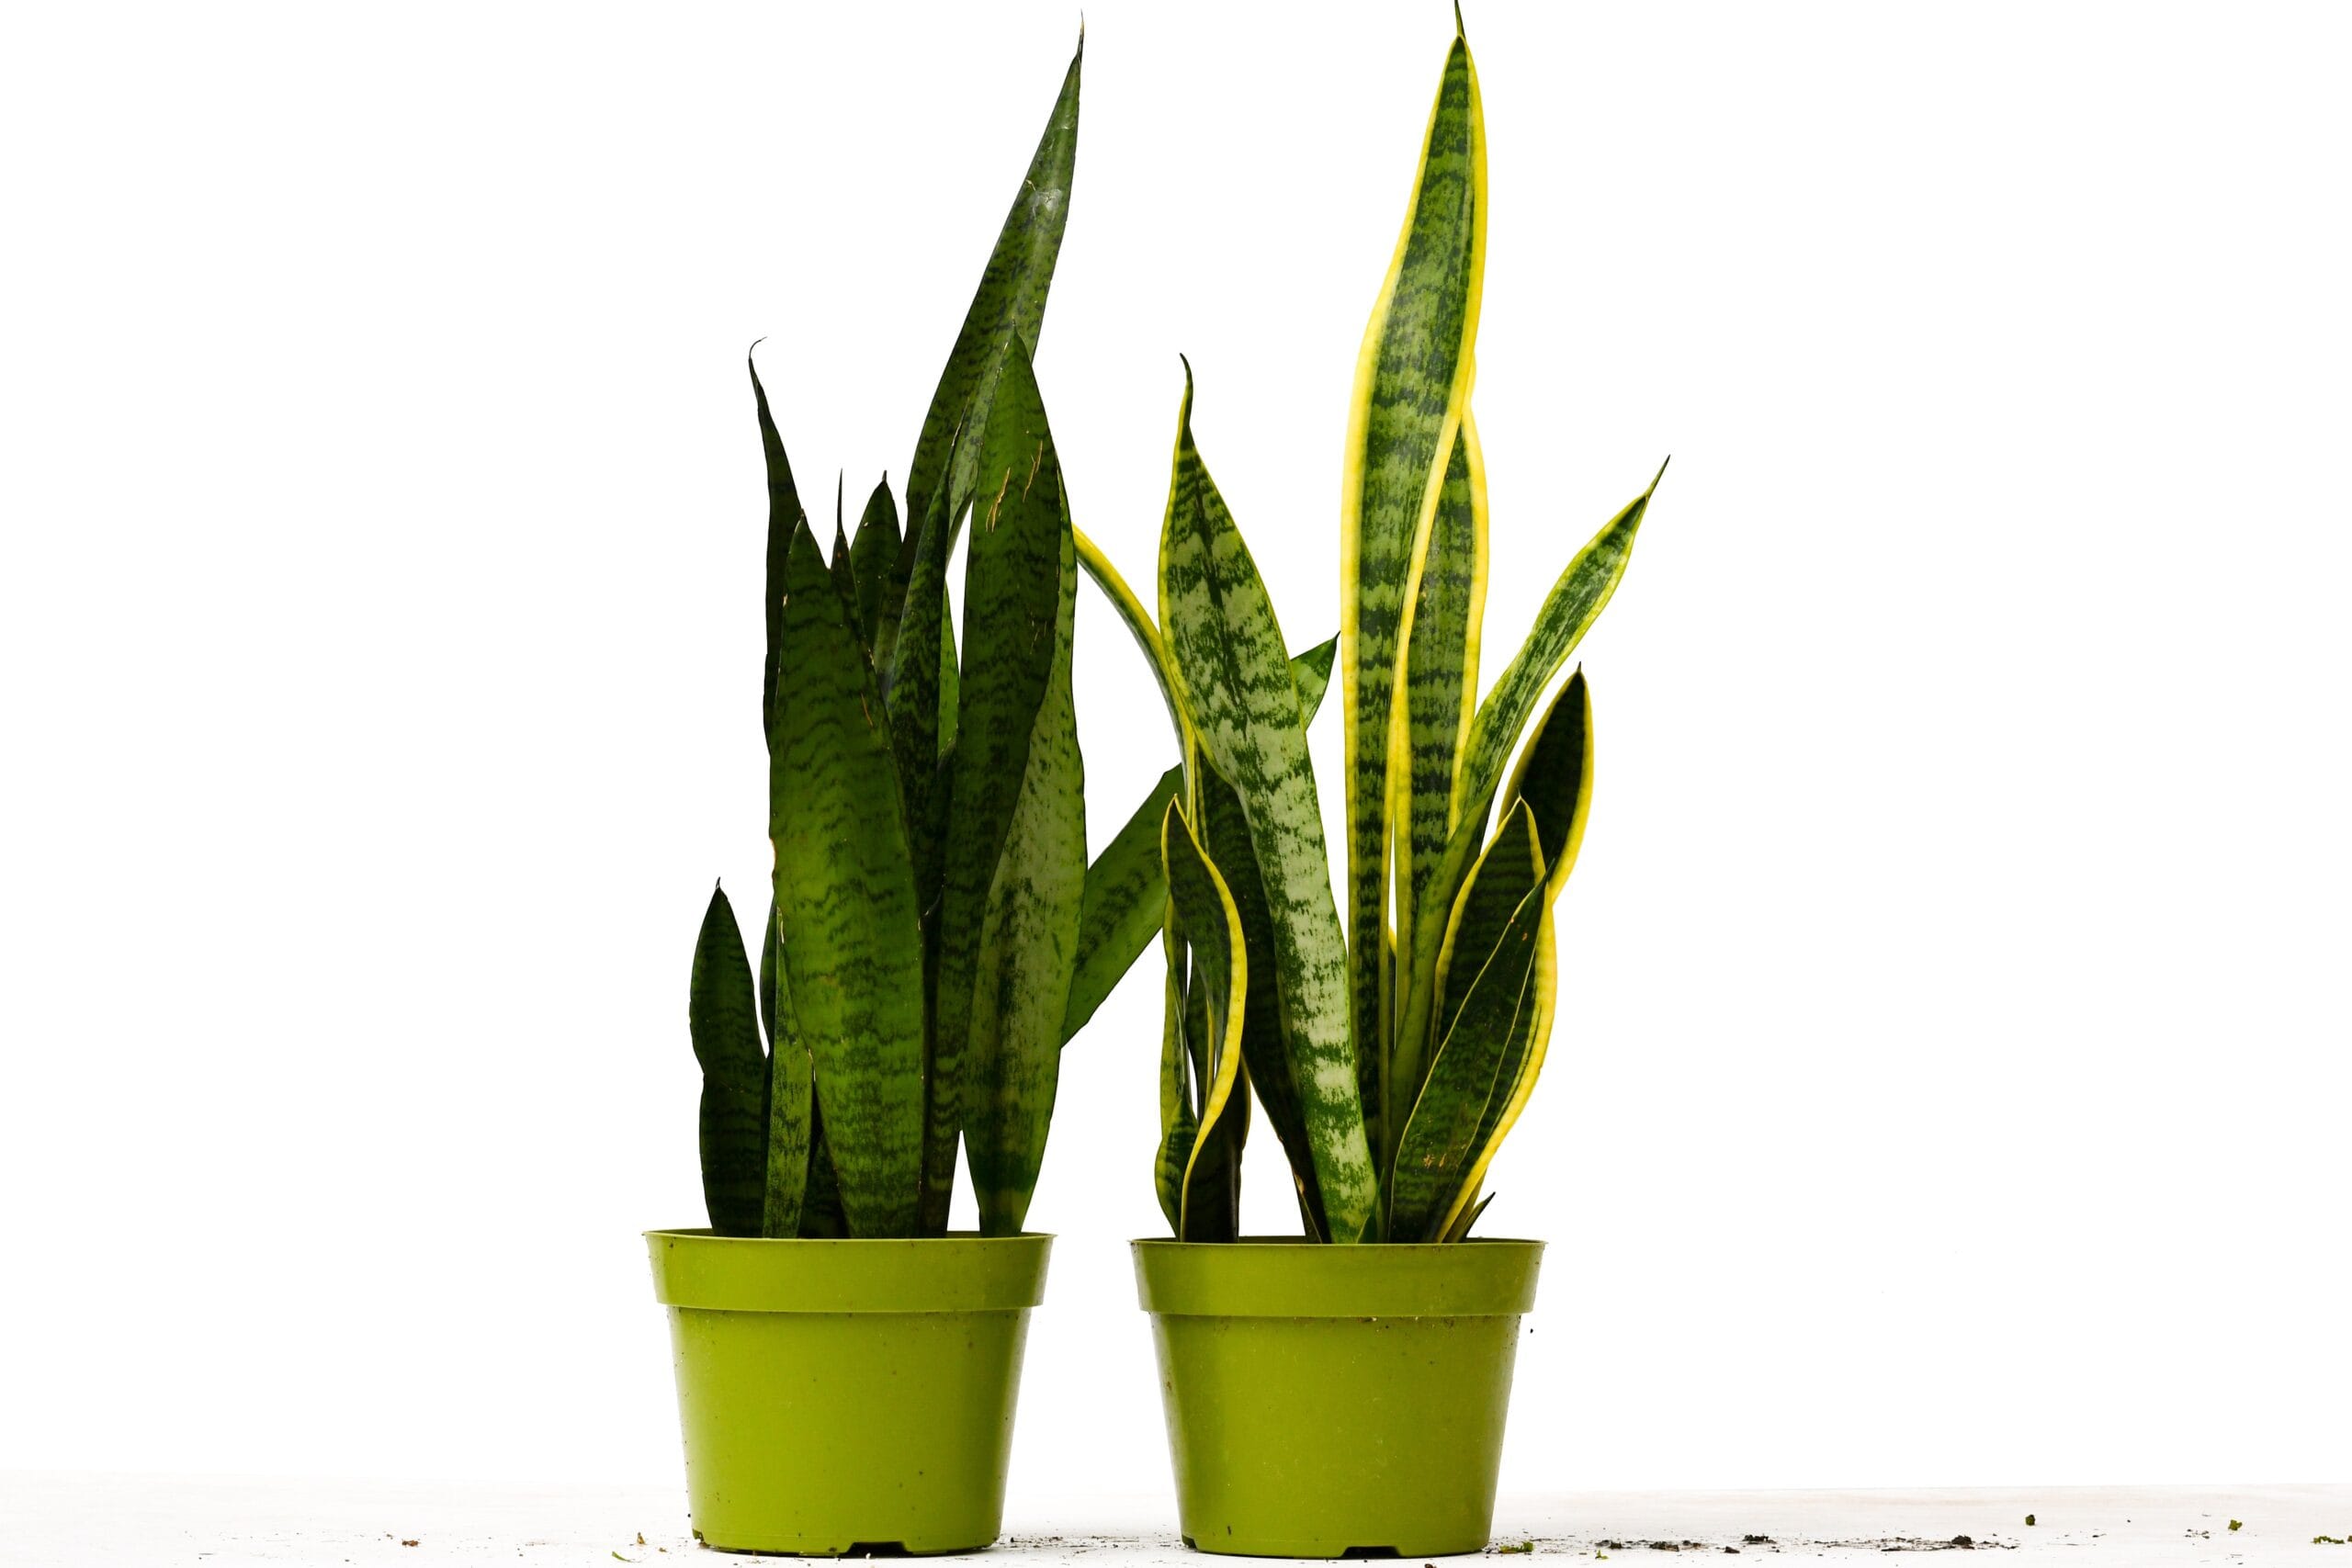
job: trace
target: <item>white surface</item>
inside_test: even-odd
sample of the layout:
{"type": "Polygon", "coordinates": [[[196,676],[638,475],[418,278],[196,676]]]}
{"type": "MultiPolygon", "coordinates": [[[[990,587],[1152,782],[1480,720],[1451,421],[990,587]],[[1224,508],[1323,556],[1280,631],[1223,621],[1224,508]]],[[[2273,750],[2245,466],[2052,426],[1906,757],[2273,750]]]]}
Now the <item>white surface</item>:
{"type": "MultiPolygon", "coordinates": [[[[1674,455],[1624,590],[1582,652],[1599,710],[1599,804],[1563,916],[1563,1016],[1542,1090],[1495,1172],[1491,1228],[1555,1243],[1522,1359],[1505,1486],[1979,1483],[2352,1476],[2347,835],[2352,304],[2342,5],[1465,4],[1492,134],[1493,220],[1476,405],[1494,482],[1493,673],[1569,551],[1674,455]]],[[[675,1483],[678,1448],[665,1338],[634,1232],[697,1218],[686,964],[712,876],[755,906],[767,859],[754,677],[763,491],[742,352],[760,351],[808,494],[898,471],[1075,37],[1079,0],[1011,6],[12,6],[0,10],[0,1465],[675,1483]]],[[[1349,381],[1452,25],[1445,1],[1319,6],[1091,0],[1075,205],[1039,360],[1080,521],[1139,578],[1161,513],[1182,349],[1199,371],[1198,435],[1299,644],[1335,627],[1338,467],[1349,381]]],[[[1018,1470],[1080,1493],[1164,1474],[1160,1414],[1122,1242],[1151,1234],[1157,987],[1149,957],[1071,1053],[1034,1223],[1064,1236],[1028,1361],[1018,1470]]],[[[1148,681],[1091,592],[1082,599],[1079,698],[1098,841],[1170,757],[1148,681]]],[[[1248,1198],[1259,1224],[1288,1223],[1262,1137],[1248,1198]]],[[[1317,764],[1336,811],[1338,723],[1326,714],[1317,764]]]]}
{"type": "MultiPolygon", "coordinates": [[[[2297,1562],[2322,1568],[2352,1557],[2352,1547],[2313,1547],[2318,1534],[2352,1538],[2352,1486],[1610,1494],[1503,1498],[1487,1560],[1507,1565],[1519,1556],[1497,1548],[1532,1547],[1529,1556],[1658,1562],[1671,1552],[1859,1562],[1895,1552],[1955,1550],[1958,1536],[2009,1562],[2111,1562],[2134,1565],[2297,1562]]],[[[0,1563],[56,1568],[356,1564],[411,1568],[444,1563],[544,1565],[781,1561],[710,1551],[692,1541],[678,1493],[645,1488],[523,1490],[0,1472],[0,1563]]],[[[1172,1499],[1134,1495],[1009,1506],[1005,1536],[989,1561],[1064,1563],[1086,1560],[1181,1568],[1233,1561],[1184,1551],[1174,1531],[1172,1499]]]]}

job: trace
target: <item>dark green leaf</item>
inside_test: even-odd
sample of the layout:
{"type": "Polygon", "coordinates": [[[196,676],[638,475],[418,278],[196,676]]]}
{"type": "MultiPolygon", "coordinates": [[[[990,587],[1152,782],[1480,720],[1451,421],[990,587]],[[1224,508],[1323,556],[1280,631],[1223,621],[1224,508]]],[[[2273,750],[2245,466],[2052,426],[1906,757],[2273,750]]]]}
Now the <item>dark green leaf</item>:
{"type": "Polygon", "coordinates": [[[766,1143],[766,1055],[762,1048],[752,971],[731,906],[722,889],[715,888],[698,935],[692,968],[689,1015],[691,1041],[703,1075],[699,1142],[704,1190],[712,1229],[721,1235],[760,1235],[766,1143]]]}

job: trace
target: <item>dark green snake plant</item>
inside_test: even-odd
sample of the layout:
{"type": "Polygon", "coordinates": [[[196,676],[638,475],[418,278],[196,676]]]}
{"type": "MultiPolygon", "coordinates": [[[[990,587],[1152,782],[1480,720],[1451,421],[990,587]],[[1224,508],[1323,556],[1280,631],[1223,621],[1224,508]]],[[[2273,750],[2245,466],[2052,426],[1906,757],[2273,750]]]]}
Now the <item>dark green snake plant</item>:
{"type": "Polygon", "coordinates": [[[1138,863],[1136,898],[1156,901],[1167,964],[1156,1185],[1170,1224],[1182,1240],[1233,1239],[1250,1088],[1288,1157],[1306,1234],[1333,1243],[1456,1241],[1478,1217],[1487,1165],[1528,1100],[1552,1028],[1555,987],[1554,905],[1577,858],[1592,791],[1591,712],[1580,669],[1537,717],[1539,701],[1621,581],[1656,479],[1567,563],[1519,651],[1481,702],[1478,662],[1489,531],[1484,468],[1470,403],[1487,220],[1486,147],[1476,74],[1458,22],[1429,124],[1412,200],[1363,343],[1351,410],[1341,512],[1338,700],[1345,728],[1347,927],[1335,899],[1306,732],[1333,667],[1331,645],[1293,660],[1249,549],[1193,441],[1188,365],[1158,564],[1156,619],[1083,534],[1078,555],[1148,658],[1183,757],[1162,783],[1157,819],[1132,821],[1120,841],[1138,863]]]}
{"type": "Polygon", "coordinates": [[[711,1228],[726,1235],[897,1237],[944,1233],[961,1139],[986,1234],[1019,1232],[1037,1178],[1054,1101],[1059,1049],[1150,937],[1111,886],[1133,874],[1123,858],[1090,872],[1070,683],[1076,546],[1060,469],[1031,363],[1067,219],[1078,131],[1080,59],[1074,59],[932,400],[905,481],[905,532],[886,478],[848,535],[838,512],[830,557],[810,526],[756,368],[752,374],[769,491],[762,714],[769,752],[773,892],[756,976],[725,892],[714,891],[694,956],[689,1026],[703,1076],[700,1156],[711,1228]],[[951,547],[967,514],[972,519],[958,628],[944,594],[951,547]]]}

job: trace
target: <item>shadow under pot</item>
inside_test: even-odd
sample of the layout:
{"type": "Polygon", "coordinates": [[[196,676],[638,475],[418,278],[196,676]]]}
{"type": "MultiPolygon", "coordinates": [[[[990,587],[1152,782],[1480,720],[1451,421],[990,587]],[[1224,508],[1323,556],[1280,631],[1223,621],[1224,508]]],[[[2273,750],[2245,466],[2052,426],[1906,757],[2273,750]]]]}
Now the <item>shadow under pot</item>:
{"type": "Polygon", "coordinates": [[[1028,1314],[1041,1300],[1051,1237],[1040,1235],[877,1240],[734,1238],[693,1229],[647,1232],[656,1292],[670,1317],[694,1535],[713,1549],[811,1555],[943,1552],[984,1548],[998,1538],[1028,1314]]]}
{"type": "Polygon", "coordinates": [[[1250,1238],[1237,1243],[1134,1242],[1140,1303],[1151,1315],[1185,1544],[1215,1553],[1307,1558],[1419,1557],[1481,1551],[1488,1542],[1521,1315],[1532,1308],[1543,1243],[1497,1239],[1439,1245],[1339,1246],[1250,1238]]]}

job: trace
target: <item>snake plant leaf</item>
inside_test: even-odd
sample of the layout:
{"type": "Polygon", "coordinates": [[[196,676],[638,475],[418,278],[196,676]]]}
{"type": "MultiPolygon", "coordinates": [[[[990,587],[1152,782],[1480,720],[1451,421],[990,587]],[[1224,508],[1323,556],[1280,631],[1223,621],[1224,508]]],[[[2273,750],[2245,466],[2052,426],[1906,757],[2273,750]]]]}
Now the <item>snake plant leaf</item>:
{"type": "Polygon", "coordinates": [[[1178,804],[1171,803],[1163,820],[1162,848],[1169,891],[1170,925],[1191,954],[1187,1041],[1193,1050],[1193,1066],[1203,1087],[1198,1134],[1186,1170],[1178,1226],[1179,1239],[1231,1239],[1230,1196],[1238,1174],[1238,1150],[1219,1142],[1223,1119],[1247,1111],[1231,1110],[1242,1063],[1241,1038],[1250,976],[1240,919],[1227,884],[1204,852],[1178,804]],[[1204,1199],[1217,1215],[1214,1227],[1194,1223],[1199,1190],[1213,1179],[1217,1190],[1204,1199]]]}
{"type": "Polygon", "coordinates": [[[1387,1019],[1387,859],[1393,840],[1389,771],[1404,620],[1423,566],[1441,491],[1470,389],[1482,284],[1487,206],[1485,135],[1476,77],[1466,41],[1458,34],[1450,48],[1424,138],[1422,161],[1397,243],[1363,339],[1350,411],[1341,505],[1341,619],[1340,661],[1345,735],[1351,1001],[1364,1105],[1377,1111],[1387,1019]]]}
{"type": "MultiPolygon", "coordinates": [[[[814,1110],[813,1063],[794,1020],[789,994],[786,990],[769,1002],[778,1036],[769,1055],[762,1235],[785,1239],[799,1235],[810,1164],[810,1141],[814,1110]]],[[[773,910],[768,949],[775,948],[773,910]]],[[[763,983],[772,973],[763,964],[763,983]]]]}
{"type": "Polygon", "coordinates": [[[1260,978],[1248,988],[1243,1009],[1242,1052],[1244,1066],[1289,1163],[1306,1230],[1318,1237],[1328,1234],[1315,1168],[1313,1145],[1287,1054],[1279,992],[1274,980],[1276,935],[1245,812],[1234,786],[1210,765],[1203,764],[1198,790],[1203,833],[1210,855],[1225,876],[1240,924],[1249,973],[1260,978]]]}
{"type": "Polygon", "coordinates": [[[878,636],[884,604],[902,545],[897,505],[885,475],[869,496],[851,544],[851,558],[857,593],[861,640],[872,650],[878,636]]]}
{"type": "Polygon", "coordinates": [[[752,975],[731,905],[721,888],[715,888],[698,934],[692,967],[689,1001],[690,1036],[703,1076],[699,1119],[701,1167],[706,1201],[713,1231],[721,1235],[752,1236],[762,1235],[762,1196],[765,1177],[768,1064],[761,1041],[752,975]]]}
{"type": "Polygon", "coordinates": [[[805,525],[797,530],[787,564],[778,660],[791,673],[790,700],[779,700],[771,744],[771,831],[782,955],[779,998],[791,997],[793,1016],[808,1046],[849,1232],[859,1237],[916,1235],[922,1150],[923,950],[911,864],[890,742],[865,658],[814,538],[805,525]]]}
{"type": "Polygon", "coordinates": [[[1482,1186],[1497,1151],[1523,1111],[1543,1066],[1550,1037],[1556,1001],[1555,924],[1547,908],[1539,922],[1534,965],[1521,1017],[1514,1020],[1498,1071],[1498,1088],[1480,1120],[1474,1142],[1475,1153],[1466,1168],[1442,1231],[1447,1239],[1460,1239],[1476,1217],[1468,1206],[1482,1186]]]}
{"type": "Polygon", "coordinates": [[[1181,753],[1190,754],[1190,726],[1183,714],[1167,647],[1157,625],[1117,569],[1094,542],[1079,530],[1076,536],[1080,563],[1113,608],[1143,655],[1161,695],[1181,753]]]}
{"type": "MultiPolygon", "coordinates": [[[[1040,395],[1022,344],[1013,343],[997,389],[981,446],[982,489],[974,504],[963,596],[965,630],[956,743],[950,766],[937,931],[937,974],[924,1152],[926,1229],[944,1229],[954,1177],[956,1140],[964,1124],[962,1081],[982,924],[1027,768],[1032,733],[1046,699],[1058,649],[1070,528],[1059,468],[1040,395]]],[[[1066,995],[1057,998],[1048,1028],[1057,1025],[1066,995]]]]}
{"type": "Polygon", "coordinates": [[[1190,1066],[1183,1021],[1186,972],[1185,955],[1171,929],[1163,926],[1162,940],[1167,963],[1163,988],[1163,1029],[1159,1080],[1160,1137],[1155,1152],[1155,1190],[1171,1233],[1181,1240],[1184,1175],[1197,1140],[1198,1122],[1193,1107],[1190,1066]]]}
{"type": "Polygon", "coordinates": [[[919,908],[929,912],[938,898],[946,804],[940,760],[953,740],[942,731],[949,727],[954,646],[945,590],[948,546],[944,499],[941,499],[914,531],[918,549],[903,605],[909,624],[939,624],[943,630],[937,646],[911,637],[895,639],[888,659],[887,702],[893,751],[904,803],[919,908]]]}
{"type": "MultiPolygon", "coordinates": [[[[1009,210],[934,392],[905,479],[909,516],[926,515],[937,494],[946,496],[951,531],[961,513],[961,502],[987,485],[981,458],[991,404],[1015,344],[1034,355],[1067,220],[1077,152],[1083,32],[1019,191],[1009,210]]],[[[911,558],[902,562],[901,581],[911,558]]]]}
{"type": "Polygon", "coordinates": [[[1503,809],[1507,815],[1522,800],[1531,808],[1541,841],[1550,897],[1555,900],[1572,869],[1580,848],[1590,807],[1593,774],[1590,704],[1587,682],[1579,667],[1551,706],[1524,751],[1503,796],[1503,809]]]}
{"type": "Polygon", "coordinates": [[[1193,395],[1188,367],[1160,550],[1160,615],[1182,712],[1191,717],[1205,754],[1235,787],[1247,818],[1273,930],[1273,970],[1292,1075],[1308,1131],[1317,1184],[1334,1240],[1359,1241],[1375,1218],[1377,1189],[1357,1083],[1355,1047],[1350,1031],[1346,945],[1335,907],[1299,694],[1271,601],[1238,528],[1194,446],[1189,421],[1193,395]]]}
{"type": "Polygon", "coordinates": [[[788,459],[756,368],[747,355],[763,455],[769,502],[765,579],[765,634],[763,683],[763,739],[772,731],[774,702],[777,677],[777,649],[783,610],[784,583],[792,536],[804,518],[788,459]]]}
{"type": "Polygon", "coordinates": [[[1453,1243],[1466,1239],[1471,1229],[1494,1200],[1495,1194],[1488,1193],[1472,1207],[1463,1210],[1451,1224],[1443,1238],[1446,1242],[1453,1243]]]}
{"type": "MultiPolygon", "coordinates": [[[[1520,884],[1526,888],[1475,977],[1469,981],[1415,1101],[1399,1144],[1390,1180],[1389,1238],[1404,1242],[1442,1240],[1465,1187],[1465,1167],[1483,1147],[1480,1134],[1490,1109],[1508,1100],[1540,1014],[1549,1017],[1530,987],[1545,918],[1545,896],[1537,872],[1520,884]]],[[[1538,854],[1531,818],[1522,810],[1504,828],[1485,863],[1513,863],[1538,854]]]]}
{"type": "MultiPolygon", "coordinates": [[[[837,509],[836,527],[830,560],[830,573],[836,591],[842,600],[847,624],[856,632],[861,625],[860,594],[855,578],[849,541],[837,509]]],[[[863,649],[866,646],[861,634],[860,645],[863,649]]]]}
{"type": "Polygon", "coordinates": [[[1663,464],[1648,488],[1620,512],[1574,558],[1556,581],[1523,644],[1477,709],[1466,739],[1455,787],[1455,821],[1484,817],[1522,728],[1542,693],[1608,603],[1623,577],[1637,532],[1665,468],[1663,464]]]}
{"type": "Polygon", "coordinates": [[[1014,1235],[1021,1230],[1040,1169],[1056,1093],[1063,1024],[1071,987],[1087,873],[1083,778],[1071,689],[1071,650],[1077,575],[1069,531],[1061,529],[1061,599],[1046,694],[1034,724],[1025,769],[982,921],[965,1065],[964,1145],[984,1235],[1014,1235]]]}
{"type": "MultiPolygon", "coordinates": [[[[1166,772],[1088,870],[1080,930],[1078,958],[1061,1033],[1065,1044],[1080,1031],[1159,930],[1167,894],[1159,851],[1159,826],[1168,804],[1184,793],[1183,769],[1181,764],[1166,772]]],[[[1309,723],[1326,693],[1336,649],[1336,637],[1293,658],[1292,669],[1309,723]]],[[[1248,876],[1232,882],[1237,902],[1243,897],[1243,882],[1257,897],[1255,862],[1250,857],[1248,876]]],[[[1270,986],[1261,988],[1265,1006],[1273,1005],[1270,986]]],[[[1270,953],[1261,972],[1272,973],[1270,953]]],[[[1222,863],[1227,852],[1221,846],[1215,852],[1222,863]]],[[[1287,1071],[1280,1076],[1287,1093],[1287,1071]]]]}
{"type": "Polygon", "coordinates": [[[1484,467],[1473,422],[1465,408],[1438,500],[1407,635],[1405,700],[1397,705],[1389,770],[1392,822],[1401,824],[1396,841],[1398,931],[1409,933],[1427,883],[1438,868],[1452,831],[1453,788],[1459,754],[1477,701],[1479,641],[1487,578],[1487,507],[1484,467]]]}
{"type": "Polygon", "coordinates": [[[1160,929],[1166,898],[1165,878],[1160,861],[1159,829],[1167,808],[1183,791],[1182,766],[1169,769],[1086,871],[1072,980],[1059,1034],[1064,1045],[1082,1028],[1160,929]]]}
{"type": "Polygon", "coordinates": [[[778,967],[778,941],[776,908],[772,896],[768,908],[758,974],[758,1003],[761,1023],[768,1049],[773,1052],[776,1028],[775,1004],[778,967]]]}
{"type": "Polygon", "coordinates": [[[811,1101],[809,1160],[798,1235],[804,1237],[841,1238],[849,1235],[841,1201],[839,1185],[822,1120],[821,1108],[811,1101]]]}
{"type": "MultiPolygon", "coordinates": [[[[1468,987],[1487,963],[1518,904],[1542,880],[1544,867],[1532,814],[1521,805],[1510,812],[1496,840],[1467,873],[1424,966],[1416,962],[1418,976],[1405,994],[1391,1065],[1392,1089],[1400,1108],[1409,1108],[1420,1091],[1437,1042],[1443,1040],[1468,987]]],[[[1387,1151],[1393,1159],[1404,1128],[1396,1124],[1387,1151]]]]}

